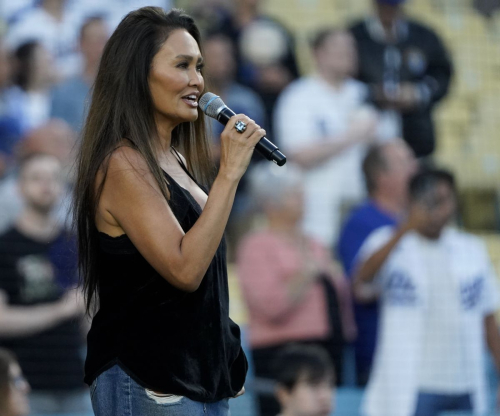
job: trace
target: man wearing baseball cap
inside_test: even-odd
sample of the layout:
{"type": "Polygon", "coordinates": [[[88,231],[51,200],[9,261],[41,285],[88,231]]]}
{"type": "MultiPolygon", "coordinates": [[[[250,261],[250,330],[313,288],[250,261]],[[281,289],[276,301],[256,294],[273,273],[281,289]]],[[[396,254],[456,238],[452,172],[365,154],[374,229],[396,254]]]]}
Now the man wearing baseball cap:
{"type": "Polygon", "coordinates": [[[435,106],[447,93],[453,71],[449,55],[437,34],[431,29],[405,16],[403,9],[404,0],[374,0],[374,14],[354,24],[351,29],[357,41],[359,60],[359,69],[358,78],[370,86],[372,101],[380,108],[392,112],[393,116],[400,124],[401,134],[413,150],[417,157],[424,157],[433,153],[435,146],[435,136],[432,112],[435,106]]]}

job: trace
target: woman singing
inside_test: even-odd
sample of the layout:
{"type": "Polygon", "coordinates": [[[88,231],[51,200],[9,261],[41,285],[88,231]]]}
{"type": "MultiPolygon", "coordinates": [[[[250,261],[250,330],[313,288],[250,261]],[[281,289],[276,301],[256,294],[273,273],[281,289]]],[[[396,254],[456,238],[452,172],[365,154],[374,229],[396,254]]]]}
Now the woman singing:
{"type": "Polygon", "coordinates": [[[228,398],[243,394],[247,363],[240,342],[240,329],[229,318],[224,232],[238,183],[249,163],[254,147],[266,132],[243,114],[230,119],[221,136],[220,167],[208,194],[206,186],[210,178],[210,159],[203,114],[198,107],[198,99],[204,91],[203,68],[199,31],[191,18],[176,9],[166,13],[161,8],[146,7],[127,14],[107,43],[97,76],[79,155],[74,214],[78,233],[80,262],[88,311],[96,310],[89,333],[85,380],[90,386],[95,415],[143,416],[160,415],[228,415],[228,398]],[[235,129],[237,120],[245,123],[246,129],[235,129]]]}

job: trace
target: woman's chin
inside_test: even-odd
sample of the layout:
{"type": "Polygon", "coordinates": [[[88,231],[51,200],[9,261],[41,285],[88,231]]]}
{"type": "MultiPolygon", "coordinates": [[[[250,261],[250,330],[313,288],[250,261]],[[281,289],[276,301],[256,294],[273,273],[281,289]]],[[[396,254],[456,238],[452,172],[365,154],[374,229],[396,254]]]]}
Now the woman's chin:
{"type": "Polygon", "coordinates": [[[194,122],[198,119],[198,115],[199,116],[197,111],[195,111],[188,114],[186,114],[183,118],[182,122],[194,122]]]}

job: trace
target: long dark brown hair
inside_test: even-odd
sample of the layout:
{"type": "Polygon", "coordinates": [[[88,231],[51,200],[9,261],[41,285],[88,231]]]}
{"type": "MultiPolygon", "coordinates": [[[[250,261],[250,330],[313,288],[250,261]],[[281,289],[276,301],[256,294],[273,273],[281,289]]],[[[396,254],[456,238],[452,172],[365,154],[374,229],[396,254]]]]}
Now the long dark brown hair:
{"type": "MultiPolygon", "coordinates": [[[[96,306],[99,278],[96,261],[98,245],[98,232],[95,225],[96,209],[103,187],[110,154],[123,143],[124,138],[142,155],[165,198],[170,198],[164,176],[158,162],[155,144],[158,134],[154,118],[154,106],[148,83],[148,78],[153,59],[170,34],[175,30],[183,29],[193,36],[201,50],[200,33],[193,19],[181,10],[175,9],[168,12],[156,7],[144,7],[126,15],[107,42],[94,85],[91,103],[82,135],[82,141],[77,160],[77,174],[73,202],[73,216],[78,239],[79,267],[88,313],[92,312],[96,306]],[[96,185],[96,178],[100,168],[104,173],[104,179],[96,185]]],[[[172,132],[171,144],[183,153],[187,162],[187,167],[199,182],[208,186],[213,176],[213,171],[203,112],[199,109],[197,121],[180,123],[172,132]]]]}

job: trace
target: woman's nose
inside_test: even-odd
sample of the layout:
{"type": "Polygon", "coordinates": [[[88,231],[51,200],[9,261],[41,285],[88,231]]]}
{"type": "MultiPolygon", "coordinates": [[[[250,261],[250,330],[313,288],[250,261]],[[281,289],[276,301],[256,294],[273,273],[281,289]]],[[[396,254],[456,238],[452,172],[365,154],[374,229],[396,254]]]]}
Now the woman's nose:
{"type": "Polygon", "coordinates": [[[200,86],[203,81],[203,77],[201,73],[199,71],[195,70],[190,74],[190,80],[189,85],[192,86],[200,86]]]}

